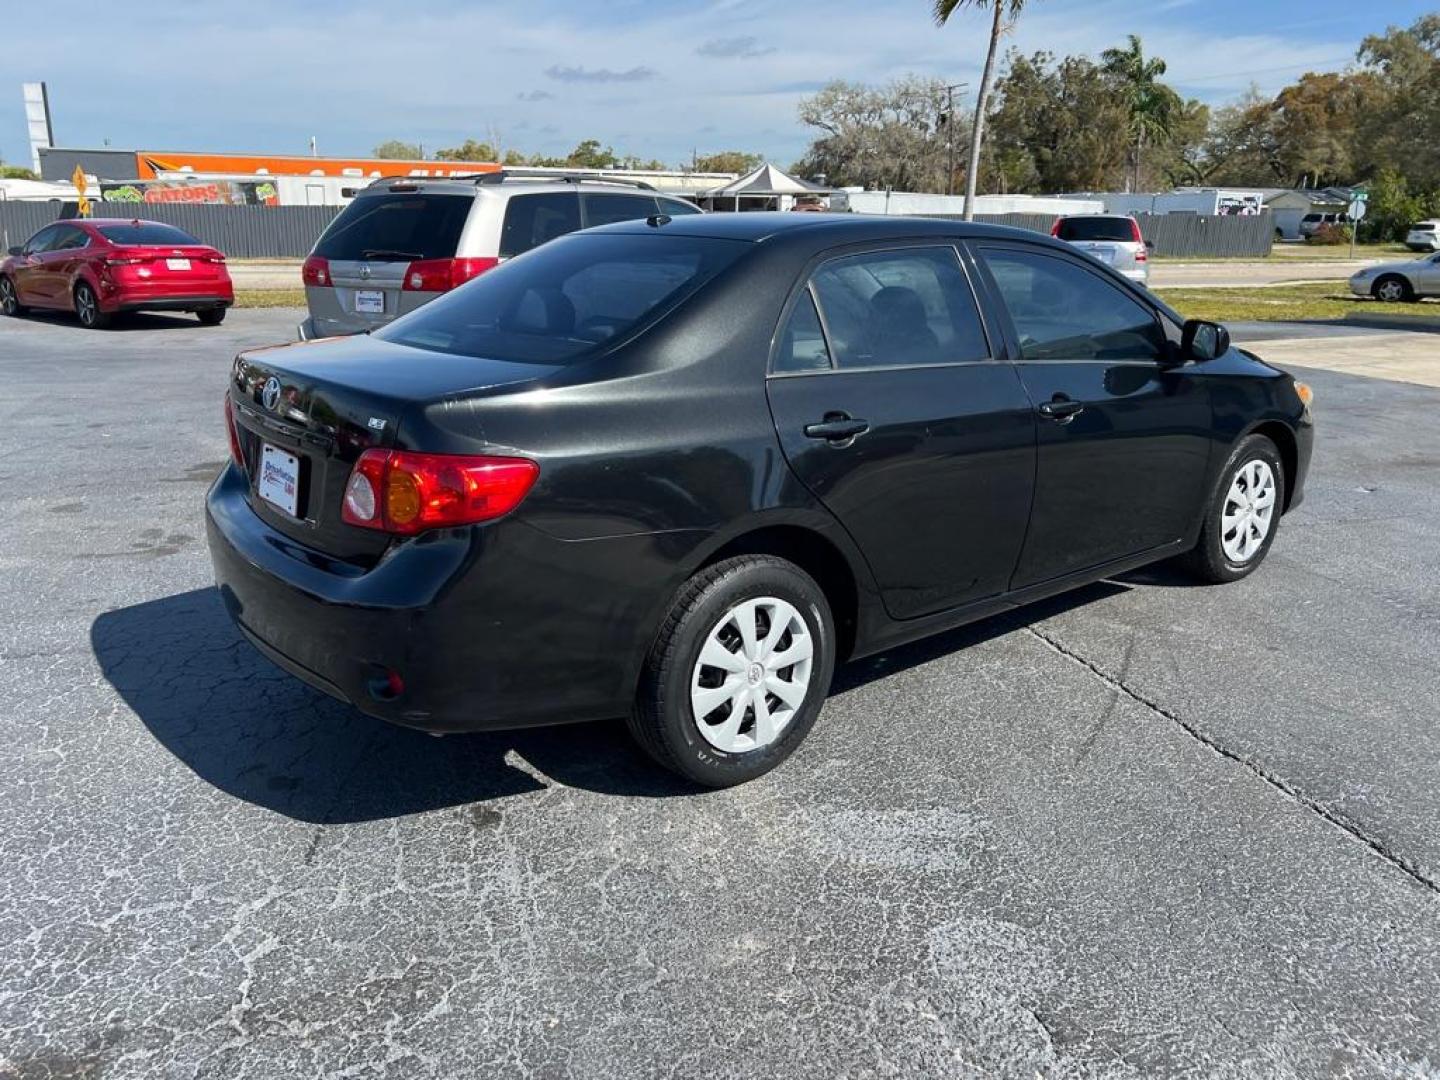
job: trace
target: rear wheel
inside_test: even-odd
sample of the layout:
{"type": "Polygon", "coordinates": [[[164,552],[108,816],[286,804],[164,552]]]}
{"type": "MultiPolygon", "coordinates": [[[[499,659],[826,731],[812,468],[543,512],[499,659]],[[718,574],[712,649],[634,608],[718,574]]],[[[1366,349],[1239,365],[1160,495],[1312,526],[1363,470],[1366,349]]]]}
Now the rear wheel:
{"type": "Polygon", "coordinates": [[[749,555],[723,561],[701,571],[683,587],[647,658],[629,725],[637,741],[657,762],[704,786],[725,787],[754,779],[783,762],[802,741],[817,718],[828,689],[835,661],[834,625],[828,602],[817,584],[797,566],[777,557],[749,555]]]}
{"type": "Polygon", "coordinates": [[[88,329],[103,329],[109,325],[112,317],[100,310],[97,295],[88,283],[82,282],[76,286],[74,293],[74,306],[77,317],[82,326],[88,329]]]}
{"type": "Polygon", "coordinates": [[[1253,434],[1240,441],[1220,475],[1195,548],[1180,558],[1183,566],[1201,580],[1217,584],[1235,581],[1251,574],[1265,558],[1277,532],[1284,503],[1286,477],[1278,450],[1269,438],[1253,434]]]}
{"type": "Polygon", "coordinates": [[[196,312],[198,318],[201,324],[205,326],[218,326],[224,321],[226,314],[226,308],[215,308],[211,309],[207,309],[196,312]]]}
{"type": "Polygon", "coordinates": [[[18,296],[13,281],[7,277],[0,277],[0,310],[7,316],[14,317],[24,315],[27,310],[18,302],[18,296]]]}
{"type": "Polygon", "coordinates": [[[1378,279],[1372,287],[1372,294],[1376,299],[1386,302],[1409,302],[1415,299],[1414,290],[1406,279],[1397,275],[1385,275],[1378,279]]]}

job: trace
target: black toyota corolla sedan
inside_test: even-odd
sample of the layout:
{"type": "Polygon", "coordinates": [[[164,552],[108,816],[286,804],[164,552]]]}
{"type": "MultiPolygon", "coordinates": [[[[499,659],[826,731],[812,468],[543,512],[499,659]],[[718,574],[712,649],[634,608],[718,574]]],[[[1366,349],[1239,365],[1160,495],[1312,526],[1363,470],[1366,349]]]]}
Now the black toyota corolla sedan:
{"type": "Polygon", "coordinates": [[[578,233],[539,247],[373,334],[247,352],[236,359],[224,408],[233,458],[207,496],[209,543],[224,602],[251,643],[294,675],[375,717],[434,732],[460,732],[627,715],[635,737],[658,761],[705,785],[724,786],[758,776],[788,757],[818,717],[835,665],[1157,560],[1176,557],[1202,579],[1224,583],[1250,574],[1266,556],[1284,512],[1299,503],[1313,439],[1307,387],[1230,344],[1222,327],[1182,319],[1147,292],[1067,245],[1028,232],[947,221],[756,213],[649,219],[578,233]]]}

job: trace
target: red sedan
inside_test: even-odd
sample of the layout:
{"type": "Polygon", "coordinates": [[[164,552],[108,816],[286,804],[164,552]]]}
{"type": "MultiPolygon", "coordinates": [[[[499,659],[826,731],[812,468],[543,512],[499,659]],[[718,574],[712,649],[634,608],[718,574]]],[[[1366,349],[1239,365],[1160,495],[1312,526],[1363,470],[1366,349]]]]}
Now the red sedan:
{"type": "Polygon", "coordinates": [[[144,310],[193,311],[204,325],[219,325],[234,298],[224,254],[171,225],[150,221],[113,219],[76,219],[54,223],[40,230],[23,245],[11,248],[0,268],[0,309],[8,316],[22,315],[29,309],[73,310],[86,328],[104,328],[116,313],[144,310]]]}

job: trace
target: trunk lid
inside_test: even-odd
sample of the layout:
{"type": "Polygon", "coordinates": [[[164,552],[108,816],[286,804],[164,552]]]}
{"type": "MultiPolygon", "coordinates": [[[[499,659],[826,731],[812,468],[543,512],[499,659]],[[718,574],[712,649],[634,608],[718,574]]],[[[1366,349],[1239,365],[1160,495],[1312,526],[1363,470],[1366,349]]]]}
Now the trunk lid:
{"type": "Polygon", "coordinates": [[[343,524],[341,513],[345,489],[357,458],[368,448],[400,448],[447,452],[453,447],[412,446],[403,441],[403,417],[412,407],[473,389],[520,386],[554,373],[555,367],[442,354],[359,335],[245,352],[235,360],[230,390],[238,436],[250,485],[249,500],[254,512],[283,535],[333,557],[362,564],[374,563],[394,539],[385,534],[343,524]],[[293,491],[281,492],[274,485],[276,478],[293,480],[293,491]],[[282,503],[293,499],[293,511],[282,503]]]}

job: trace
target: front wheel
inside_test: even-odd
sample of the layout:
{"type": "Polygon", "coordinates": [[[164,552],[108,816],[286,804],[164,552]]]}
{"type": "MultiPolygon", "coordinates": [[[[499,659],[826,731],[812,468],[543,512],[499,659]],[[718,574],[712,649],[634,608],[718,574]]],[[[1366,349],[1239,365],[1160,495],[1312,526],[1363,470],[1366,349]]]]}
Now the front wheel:
{"type": "Polygon", "coordinates": [[[759,777],[788,758],[814,724],[827,693],[835,662],[834,623],[826,596],[810,576],[790,562],[773,556],[747,555],[722,561],[702,570],[682,588],[647,657],[629,726],[638,743],[659,763],[697,783],[710,787],[726,787],[759,777]]]}
{"type": "Polygon", "coordinates": [[[112,317],[100,310],[98,299],[89,283],[81,282],[76,288],[74,294],[74,304],[77,317],[82,326],[88,329],[102,329],[108,326],[112,317]]]}
{"type": "Polygon", "coordinates": [[[218,326],[224,321],[226,314],[226,308],[215,308],[201,310],[196,313],[201,324],[205,326],[218,326]]]}
{"type": "Polygon", "coordinates": [[[25,314],[26,309],[19,303],[15,285],[9,277],[0,277],[0,312],[9,317],[15,317],[25,314]]]}
{"type": "Polygon", "coordinates": [[[1397,275],[1386,275],[1377,280],[1372,288],[1372,295],[1377,299],[1383,302],[1409,302],[1415,299],[1414,290],[1406,279],[1397,275]]]}
{"type": "Polygon", "coordinates": [[[1212,495],[1197,545],[1180,560],[1187,570],[1205,582],[1222,583],[1236,581],[1252,573],[1264,559],[1274,539],[1283,508],[1286,477],[1278,449],[1269,438],[1253,434],[1240,441],[1229,458],[1212,495]]]}

